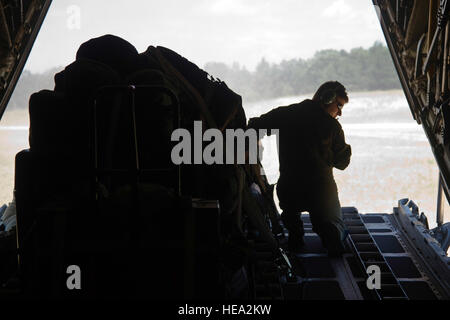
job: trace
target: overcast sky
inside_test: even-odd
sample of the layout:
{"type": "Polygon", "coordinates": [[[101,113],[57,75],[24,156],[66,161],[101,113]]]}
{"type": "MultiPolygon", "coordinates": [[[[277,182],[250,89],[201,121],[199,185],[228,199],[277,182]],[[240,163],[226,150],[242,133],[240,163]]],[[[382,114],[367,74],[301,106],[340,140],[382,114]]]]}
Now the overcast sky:
{"type": "Polygon", "coordinates": [[[208,61],[224,62],[230,64],[237,62],[252,70],[263,57],[270,62],[279,62],[286,59],[311,57],[317,50],[326,49],[348,50],[355,47],[369,47],[377,40],[385,43],[377,17],[371,0],[165,0],[54,0],[42,27],[25,68],[34,72],[41,72],[51,67],[64,66],[72,62],[80,44],[89,39],[108,33],[120,36],[132,43],[141,53],[150,45],[161,45],[173,49],[201,67],[208,61]]]}

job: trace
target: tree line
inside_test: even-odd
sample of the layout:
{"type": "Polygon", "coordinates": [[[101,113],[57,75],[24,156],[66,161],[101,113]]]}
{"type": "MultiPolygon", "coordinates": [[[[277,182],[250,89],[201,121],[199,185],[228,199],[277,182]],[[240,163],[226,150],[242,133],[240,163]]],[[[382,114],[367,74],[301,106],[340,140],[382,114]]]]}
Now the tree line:
{"type": "Polygon", "coordinates": [[[310,59],[298,59],[284,60],[279,63],[269,63],[263,57],[253,73],[236,63],[229,66],[223,63],[211,62],[206,64],[204,69],[213,76],[223,81],[233,90],[242,96],[245,100],[250,101],[312,93],[325,81],[334,80],[340,81],[349,91],[365,91],[397,89],[401,88],[388,48],[379,42],[375,42],[370,48],[366,49],[360,47],[352,49],[348,52],[344,50],[320,50],[310,59]]]}
{"type": "Polygon", "coordinates": [[[7,110],[10,110],[20,108],[28,108],[28,104],[30,96],[34,93],[39,91],[43,89],[47,89],[52,90],[54,87],[54,75],[64,69],[63,67],[49,69],[42,73],[31,73],[30,71],[26,70],[23,71],[17,83],[8,105],[7,110]]]}
{"type": "MultiPolygon", "coordinates": [[[[330,80],[337,80],[344,84],[349,91],[363,91],[397,89],[401,88],[391,57],[387,48],[379,42],[375,42],[369,49],[355,48],[349,51],[328,49],[316,52],[312,58],[284,60],[279,63],[269,63],[263,57],[254,71],[248,71],[245,66],[241,66],[236,62],[230,66],[224,63],[216,62],[205,63],[204,70],[214,77],[223,81],[234,91],[242,96],[245,101],[254,101],[287,96],[313,93],[321,83],[330,80]]],[[[7,109],[27,108],[30,95],[42,89],[53,89],[54,85],[53,79],[55,74],[65,68],[59,67],[37,74],[25,70],[21,75],[7,109]]]]}

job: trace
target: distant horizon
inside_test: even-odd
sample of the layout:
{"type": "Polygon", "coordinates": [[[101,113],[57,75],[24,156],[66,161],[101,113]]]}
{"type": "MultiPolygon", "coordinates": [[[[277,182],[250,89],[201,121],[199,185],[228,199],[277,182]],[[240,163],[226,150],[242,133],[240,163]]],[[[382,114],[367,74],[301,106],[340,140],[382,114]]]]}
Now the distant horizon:
{"type": "MultiPolygon", "coordinates": [[[[313,57],[305,59],[298,57],[276,63],[261,57],[260,61],[254,71],[248,71],[247,67],[237,62],[231,64],[224,62],[209,62],[200,67],[214,78],[223,81],[230,89],[239,94],[246,103],[280,97],[294,96],[314,92],[324,81],[336,80],[344,84],[348,91],[357,92],[397,89],[401,88],[389,51],[383,43],[376,41],[367,50],[361,46],[348,49],[324,49],[316,51],[313,57]]],[[[10,108],[20,108],[26,106],[31,94],[40,90],[54,88],[54,75],[64,70],[66,66],[55,66],[37,74],[26,68],[20,77],[10,102],[10,108]]],[[[191,62],[190,57],[183,56],[191,62]]]]}
{"type": "MultiPolygon", "coordinates": [[[[206,65],[212,63],[224,63],[227,67],[231,67],[237,63],[240,67],[245,69],[250,72],[254,72],[258,63],[264,60],[271,65],[276,65],[282,63],[283,61],[302,60],[307,61],[313,58],[317,53],[325,51],[333,50],[338,52],[343,51],[350,53],[352,50],[361,48],[366,50],[374,45],[379,42],[383,47],[387,47],[385,43],[378,40],[375,40],[372,44],[366,47],[364,46],[356,46],[349,49],[340,49],[328,48],[322,49],[315,51],[312,56],[304,57],[294,57],[287,59],[283,59],[279,61],[269,61],[265,56],[261,56],[256,65],[251,69],[246,65],[238,61],[229,62],[217,61],[211,60],[206,62],[201,66],[196,63],[186,56],[181,52],[176,52],[181,55],[199,67],[204,70],[206,65]]],[[[53,66],[41,71],[38,72],[31,70],[26,64],[22,72],[29,72],[35,75],[41,75],[46,73],[54,69],[64,69],[68,64],[64,65],[53,66]]],[[[75,59],[69,63],[69,64],[76,60],[75,59]]],[[[137,51],[141,54],[142,52],[137,51]]],[[[172,50],[172,48],[168,48],[172,50]]],[[[88,41],[89,39],[85,40],[88,41]]]]}

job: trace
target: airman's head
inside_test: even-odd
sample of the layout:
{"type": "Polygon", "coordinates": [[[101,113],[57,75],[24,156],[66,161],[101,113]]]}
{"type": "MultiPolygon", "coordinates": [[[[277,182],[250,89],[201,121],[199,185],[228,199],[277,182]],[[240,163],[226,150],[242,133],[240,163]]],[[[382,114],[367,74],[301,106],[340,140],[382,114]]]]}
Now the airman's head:
{"type": "Polygon", "coordinates": [[[342,115],[342,108],[349,100],[345,87],[337,81],[330,81],[322,84],[318,89],[314,95],[312,100],[320,103],[321,107],[322,107],[334,118],[342,115]]]}

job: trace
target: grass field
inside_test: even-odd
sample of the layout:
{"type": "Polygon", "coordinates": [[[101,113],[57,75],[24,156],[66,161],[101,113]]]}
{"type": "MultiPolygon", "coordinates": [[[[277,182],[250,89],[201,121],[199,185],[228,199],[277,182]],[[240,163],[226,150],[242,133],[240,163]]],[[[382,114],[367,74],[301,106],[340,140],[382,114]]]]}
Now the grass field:
{"type": "MultiPolygon", "coordinates": [[[[351,95],[350,103],[344,109],[344,114],[341,120],[347,141],[352,147],[353,155],[349,167],[344,171],[335,170],[335,177],[338,187],[342,206],[356,206],[361,213],[378,212],[390,213],[399,199],[406,198],[412,199],[419,205],[419,209],[427,214],[432,227],[435,223],[438,171],[430,146],[421,127],[412,120],[408,106],[401,91],[357,93],[351,95]]],[[[0,123],[0,205],[8,202],[12,199],[14,179],[14,158],[16,153],[28,147],[28,113],[26,109],[6,112],[0,123]]],[[[259,115],[278,105],[282,105],[305,99],[292,97],[252,104],[246,108],[247,118],[259,115]]],[[[276,182],[278,175],[278,162],[276,150],[266,147],[263,162],[270,181],[276,182]]],[[[446,221],[450,221],[448,205],[446,221]]]]}

